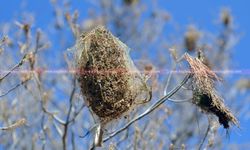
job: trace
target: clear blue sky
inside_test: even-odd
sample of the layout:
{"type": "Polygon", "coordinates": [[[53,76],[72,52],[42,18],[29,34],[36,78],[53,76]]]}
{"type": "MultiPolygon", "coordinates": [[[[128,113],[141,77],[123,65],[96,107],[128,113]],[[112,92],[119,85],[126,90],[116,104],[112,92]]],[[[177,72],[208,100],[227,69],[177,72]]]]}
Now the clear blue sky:
{"type": "MultiPolygon", "coordinates": [[[[248,49],[248,44],[250,40],[250,20],[249,16],[250,12],[249,5],[250,7],[250,1],[246,0],[209,0],[205,1],[195,0],[190,0],[186,1],[180,0],[160,0],[162,8],[168,10],[173,16],[175,21],[184,26],[190,23],[194,23],[201,27],[205,29],[209,29],[213,30],[213,27],[216,26],[216,18],[218,18],[218,13],[221,7],[227,7],[231,9],[236,22],[236,25],[238,34],[241,38],[239,42],[235,48],[235,58],[239,63],[237,67],[248,69],[250,62],[248,57],[250,53],[248,49]]],[[[12,21],[16,19],[20,18],[20,14],[24,12],[32,12],[35,16],[35,26],[46,29],[47,24],[52,22],[52,15],[53,9],[51,5],[49,0],[1,0],[2,2],[0,6],[0,23],[8,21],[12,21]]],[[[82,18],[86,17],[86,9],[89,4],[87,0],[75,0],[72,2],[75,9],[77,7],[80,12],[80,17],[82,18]]]]}
{"type": "MultiPolygon", "coordinates": [[[[246,69],[250,70],[250,52],[249,48],[250,40],[250,1],[248,0],[184,0],[160,0],[161,4],[161,8],[165,9],[170,12],[176,22],[184,27],[190,23],[194,23],[203,29],[207,29],[212,31],[215,30],[216,22],[217,17],[218,19],[218,13],[222,7],[226,7],[230,8],[234,17],[236,24],[236,30],[237,35],[241,37],[240,40],[234,48],[233,52],[235,57],[235,69],[246,69]]],[[[1,0],[0,11],[0,24],[7,22],[14,22],[14,20],[20,20],[20,17],[23,12],[33,13],[35,17],[35,23],[34,27],[39,27],[46,31],[47,29],[47,24],[51,24],[53,19],[52,16],[53,9],[51,5],[49,0],[1,0]]],[[[250,125],[250,121],[241,121],[242,131],[240,131],[241,136],[236,133],[232,133],[230,141],[231,140],[241,143],[248,142],[250,138],[250,130],[248,129],[250,125]]],[[[86,9],[89,4],[87,0],[74,0],[73,7],[78,9],[80,12],[80,18],[83,18],[87,16],[86,9]]],[[[2,32],[0,34],[2,37],[2,32]]]]}

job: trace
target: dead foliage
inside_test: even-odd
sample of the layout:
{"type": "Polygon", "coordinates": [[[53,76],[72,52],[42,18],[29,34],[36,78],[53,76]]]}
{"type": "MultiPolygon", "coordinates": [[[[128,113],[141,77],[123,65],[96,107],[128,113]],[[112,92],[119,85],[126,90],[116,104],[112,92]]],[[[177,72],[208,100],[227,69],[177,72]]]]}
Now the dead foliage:
{"type": "Polygon", "coordinates": [[[25,118],[21,118],[23,119],[18,120],[9,126],[5,127],[1,127],[0,130],[5,130],[10,131],[25,125],[26,123],[27,122],[25,118]]]}
{"type": "Polygon", "coordinates": [[[193,58],[187,54],[186,53],[185,58],[188,62],[190,66],[191,73],[193,74],[192,80],[193,90],[193,103],[203,110],[205,112],[213,114],[217,116],[219,120],[219,123],[223,125],[224,128],[229,128],[229,122],[231,122],[235,125],[239,125],[237,120],[231,112],[225,105],[222,99],[217,93],[214,87],[214,82],[220,80],[215,73],[211,70],[205,65],[203,63],[200,59],[196,58],[193,58]]]}

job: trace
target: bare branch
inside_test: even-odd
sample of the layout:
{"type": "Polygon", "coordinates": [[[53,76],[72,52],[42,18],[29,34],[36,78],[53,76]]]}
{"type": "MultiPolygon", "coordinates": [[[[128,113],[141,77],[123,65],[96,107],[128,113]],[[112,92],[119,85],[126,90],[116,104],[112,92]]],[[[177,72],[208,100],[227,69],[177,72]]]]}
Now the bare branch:
{"type": "Polygon", "coordinates": [[[72,111],[73,105],[73,100],[76,88],[76,78],[74,78],[73,83],[73,88],[71,92],[69,100],[70,104],[70,105],[67,115],[66,121],[64,125],[64,129],[62,137],[63,149],[64,150],[68,149],[67,148],[67,144],[66,142],[67,140],[67,136],[68,128],[70,121],[70,116],[72,111]]]}
{"type": "Polygon", "coordinates": [[[210,121],[208,116],[208,126],[205,134],[199,146],[199,150],[201,150],[204,143],[206,139],[210,129],[210,121]]]}
{"type": "Polygon", "coordinates": [[[14,70],[22,65],[26,59],[27,54],[25,54],[21,60],[14,66],[4,75],[1,77],[0,78],[0,83],[1,83],[3,79],[7,77],[7,76],[11,74],[12,70],[13,72],[14,70]]]}
{"type": "Polygon", "coordinates": [[[28,79],[23,81],[19,83],[13,87],[9,89],[9,90],[5,92],[1,95],[0,94],[0,98],[5,96],[9,94],[11,92],[18,88],[20,86],[26,83],[30,80],[30,78],[28,79]]]}
{"type": "Polygon", "coordinates": [[[169,97],[168,101],[172,102],[177,103],[189,102],[193,99],[191,98],[181,100],[171,99],[169,97]]]}
{"type": "Polygon", "coordinates": [[[74,115],[69,121],[69,123],[74,122],[76,118],[80,113],[86,105],[83,104],[78,111],[74,113],[74,115]]]}
{"type": "Polygon", "coordinates": [[[52,112],[48,111],[44,106],[42,108],[43,112],[49,115],[50,116],[55,120],[62,125],[64,125],[66,122],[61,119],[52,112]]]}
{"type": "Polygon", "coordinates": [[[187,74],[189,75],[186,75],[182,82],[176,87],[170,91],[167,95],[163,97],[153,104],[144,112],[138,116],[133,119],[129,122],[123,127],[119,129],[115,132],[111,134],[102,141],[105,142],[109,140],[110,139],[123,131],[133,124],[135,122],[139,120],[147,115],[157,108],[177,92],[188,80],[191,76],[191,74],[187,74]]]}
{"type": "Polygon", "coordinates": [[[63,133],[60,127],[54,122],[53,123],[53,124],[56,130],[60,136],[61,138],[63,134],[63,133]]]}

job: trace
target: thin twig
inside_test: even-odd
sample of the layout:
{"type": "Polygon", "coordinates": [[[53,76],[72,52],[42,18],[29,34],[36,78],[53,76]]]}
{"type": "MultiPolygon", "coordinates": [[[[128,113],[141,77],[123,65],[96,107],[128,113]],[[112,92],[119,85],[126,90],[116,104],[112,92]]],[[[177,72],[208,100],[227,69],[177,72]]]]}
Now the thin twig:
{"type": "MultiPolygon", "coordinates": [[[[11,73],[12,72],[16,69],[22,65],[24,65],[22,64],[26,61],[27,57],[29,54],[26,54],[25,54],[19,62],[9,70],[6,74],[1,77],[0,78],[0,84],[3,80],[3,79],[10,75],[11,73]]],[[[36,40],[35,51],[31,53],[29,53],[34,55],[38,53],[39,47],[40,33],[39,31],[37,34],[36,40]]]]}
{"type": "Polygon", "coordinates": [[[66,122],[61,119],[52,112],[48,111],[43,104],[42,108],[43,112],[47,114],[53,118],[55,120],[62,125],[65,125],[66,122]]]}
{"type": "Polygon", "coordinates": [[[119,129],[115,132],[111,134],[102,141],[105,142],[109,140],[110,139],[123,131],[133,124],[135,122],[139,120],[147,115],[157,108],[177,92],[188,80],[191,76],[191,74],[187,74],[189,75],[186,75],[182,82],[176,87],[173,89],[166,95],[153,104],[144,112],[138,116],[133,119],[129,122],[123,127],[119,129]]]}
{"type": "Polygon", "coordinates": [[[71,140],[72,146],[72,150],[76,150],[76,148],[75,135],[73,131],[71,133],[71,140]]]}
{"type": "Polygon", "coordinates": [[[80,113],[86,105],[84,104],[82,104],[82,105],[78,111],[74,113],[74,115],[69,121],[69,123],[74,122],[76,118],[80,113]]]}
{"type": "Polygon", "coordinates": [[[210,128],[210,121],[208,116],[208,126],[205,134],[199,146],[199,150],[201,150],[204,143],[208,135],[210,128]]]}
{"type": "Polygon", "coordinates": [[[85,138],[87,136],[95,130],[96,130],[96,128],[98,124],[93,125],[89,130],[88,128],[87,132],[83,135],[78,136],[81,138],[85,138]]]}
{"type": "Polygon", "coordinates": [[[124,136],[118,141],[116,145],[118,146],[129,137],[129,129],[130,128],[126,129],[126,132],[124,136]]]}
{"type": "Polygon", "coordinates": [[[167,81],[167,82],[164,88],[164,95],[167,95],[167,92],[171,78],[173,74],[173,72],[172,70],[168,76],[167,81]]]}
{"type": "MultiPolygon", "coordinates": [[[[174,59],[173,58],[174,62],[173,70],[176,71],[178,63],[182,61],[184,59],[185,55],[184,53],[180,58],[177,58],[173,57],[174,59]]],[[[171,71],[167,79],[167,83],[165,84],[164,91],[164,97],[167,93],[167,92],[170,82],[171,79],[173,74],[173,71],[171,71]]]]}
{"type": "Polygon", "coordinates": [[[71,92],[69,100],[70,104],[70,105],[67,115],[66,121],[64,125],[64,129],[62,138],[63,150],[66,150],[67,149],[67,145],[66,140],[67,142],[67,136],[68,128],[70,121],[70,116],[72,111],[73,105],[73,99],[75,94],[76,86],[76,78],[74,78],[73,83],[73,88],[71,92]]]}
{"type": "Polygon", "coordinates": [[[5,96],[8,95],[8,94],[16,89],[20,86],[24,84],[30,80],[28,79],[29,80],[25,80],[19,83],[18,84],[11,88],[7,91],[0,95],[0,98],[5,96]]]}
{"type": "Polygon", "coordinates": [[[171,99],[169,97],[168,101],[172,102],[177,103],[189,102],[193,99],[191,98],[181,100],[171,99]]]}
{"type": "Polygon", "coordinates": [[[46,137],[47,135],[45,127],[45,116],[43,113],[41,121],[41,130],[44,136],[45,137],[41,138],[42,142],[42,150],[45,150],[46,142],[47,144],[46,137]]]}
{"type": "Polygon", "coordinates": [[[1,83],[3,79],[7,77],[7,76],[11,74],[11,72],[15,70],[17,68],[21,66],[24,62],[26,58],[27,54],[25,54],[21,60],[14,66],[4,75],[1,77],[0,78],[0,83],[1,83]]]}
{"type": "Polygon", "coordinates": [[[53,121],[53,125],[60,136],[61,138],[63,134],[62,131],[58,125],[54,122],[53,121]]]}

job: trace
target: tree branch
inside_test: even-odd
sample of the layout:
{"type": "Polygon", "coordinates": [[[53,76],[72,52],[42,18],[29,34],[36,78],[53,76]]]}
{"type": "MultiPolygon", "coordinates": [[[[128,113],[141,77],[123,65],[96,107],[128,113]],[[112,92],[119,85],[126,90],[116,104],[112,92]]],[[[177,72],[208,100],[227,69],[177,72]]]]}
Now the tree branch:
{"type": "Polygon", "coordinates": [[[123,131],[129,127],[135,122],[139,120],[147,115],[153,111],[157,108],[177,92],[188,80],[191,76],[191,74],[187,74],[189,75],[186,75],[182,82],[176,87],[170,91],[170,92],[153,104],[144,112],[138,116],[133,119],[129,122],[123,127],[119,129],[113,133],[111,134],[102,141],[105,142],[106,142],[115,136],[123,131]]]}
{"type": "Polygon", "coordinates": [[[5,96],[9,94],[11,92],[18,88],[20,86],[24,84],[30,80],[31,79],[26,79],[28,80],[25,80],[19,83],[13,87],[11,88],[7,91],[0,95],[0,98],[5,96]]]}
{"type": "Polygon", "coordinates": [[[67,138],[68,126],[70,122],[70,117],[73,105],[73,100],[76,88],[76,78],[74,78],[73,83],[73,88],[71,92],[69,100],[70,104],[70,105],[67,115],[66,121],[64,125],[64,129],[62,139],[63,146],[63,150],[66,150],[67,149],[67,145],[66,141],[67,143],[67,138]]]}
{"type": "Polygon", "coordinates": [[[208,116],[208,126],[205,134],[199,146],[199,150],[201,150],[204,143],[208,135],[210,128],[210,121],[208,116]]]}
{"type": "Polygon", "coordinates": [[[0,83],[1,83],[3,79],[7,77],[7,76],[11,74],[11,72],[15,70],[17,68],[21,66],[24,62],[26,58],[27,54],[25,54],[21,60],[14,66],[4,75],[1,77],[0,78],[0,83]]]}

